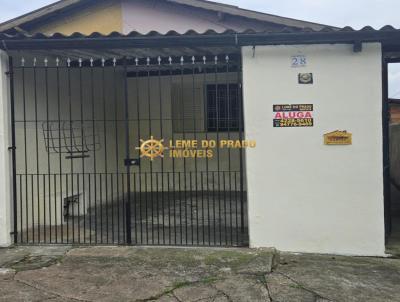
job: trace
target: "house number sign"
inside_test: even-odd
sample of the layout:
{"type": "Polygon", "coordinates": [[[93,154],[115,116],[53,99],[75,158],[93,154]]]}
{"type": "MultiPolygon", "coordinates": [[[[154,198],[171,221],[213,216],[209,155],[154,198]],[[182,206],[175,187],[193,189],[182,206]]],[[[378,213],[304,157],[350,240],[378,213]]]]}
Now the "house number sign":
{"type": "Polygon", "coordinates": [[[300,67],[304,67],[307,66],[307,57],[304,55],[294,55],[296,56],[292,56],[291,61],[291,66],[294,68],[300,67]]]}

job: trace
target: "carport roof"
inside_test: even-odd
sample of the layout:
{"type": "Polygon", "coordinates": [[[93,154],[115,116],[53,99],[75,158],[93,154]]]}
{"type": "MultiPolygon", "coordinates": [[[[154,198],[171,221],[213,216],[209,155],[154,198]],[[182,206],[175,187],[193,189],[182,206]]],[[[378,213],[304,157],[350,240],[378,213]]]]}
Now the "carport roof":
{"type": "Polygon", "coordinates": [[[345,27],[341,29],[334,29],[327,27],[317,31],[309,28],[301,29],[286,28],[279,32],[256,32],[249,30],[242,32],[237,32],[230,30],[220,33],[211,30],[201,33],[191,30],[183,34],[173,31],[163,34],[153,31],[145,34],[137,32],[132,32],[126,35],[115,32],[108,35],[103,35],[96,32],[89,35],[84,35],[80,33],[75,33],[69,36],[58,33],[48,36],[41,34],[28,35],[19,33],[14,35],[0,33],[0,48],[4,50],[48,50],[119,49],[162,48],[190,47],[188,48],[227,47],[236,48],[242,46],[269,45],[302,44],[354,44],[356,52],[363,42],[380,42],[386,51],[400,51],[400,30],[388,25],[377,30],[369,26],[356,30],[350,27],[345,27]]]}

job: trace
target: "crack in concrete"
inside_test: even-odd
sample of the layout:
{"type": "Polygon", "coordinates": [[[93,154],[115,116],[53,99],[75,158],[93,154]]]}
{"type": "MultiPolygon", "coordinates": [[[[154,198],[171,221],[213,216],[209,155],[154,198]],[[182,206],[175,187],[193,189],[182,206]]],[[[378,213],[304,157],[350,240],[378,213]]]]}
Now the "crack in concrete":
{"type": "Polygon", "coordinates": [[[265,276],[272,273],[273,271],[272,269],[271,271],[258,273],[245,272],[241,272],[237,274],[255,278],[257,280],[262,283],[262,284],[265,288],[267,292],[269,300],[269,302],[273,302],[273,300],[271,296],[265,276]]]}
{"type": "MultiPolygon", "coordinates": [[[[222,290],[218,288],[213,284],[211,284],[211,288],[212,287],[221,295],[225,297],[228,301],[229,302],[233,302],[232,298],[226,293],[222,290]]],[[[218,295],[216,295],[213,300],[214,301],[220,296],[218,295]]],[[[222,278],[220,279],[218,280],[225,280],[222,278]]]]}
{"type": "Polygon", "coordinates": [[[194,302],[206,301],[210,299],[212,299],[212,301],[215,301],[218,297],[222,295],[226,298],[228,302],[233,302],[232,298],[227,294],[223,291],[215,287],[212,283],[216,282],[217,281],[223,280],[223,278],[211,277],[196,281],[187,281],[180,283],[179,283],[172,288],[169,289],[165,291],[159,295],[144,299],[138,300],[135,301],[140,302],[157,301],[167,295],[171,295],[179,302],[186,302],[181,300],[180,300],[178,296],[174,293],[177,289],[199,284],[209,283],[211,278],[211,281],[212,279],[210,286],[216,290],[218,294],[212,297],[209,297],[196,300],[194,302]]]}
{"type": "MultiPolygon", "coordinates": [[[[232,298],[227,294],[223,291],[218,289],[217,290],[218,292],[228,300],[228,302],[233,302],[232,298]]],[[[214,302],[217,297],[218,299],[218,294],[216,297],[215,296],[213,300],[214,302]]]]}
{"type": "Polygon", "coordinates": [[[196,281],[186,281],[178,283],[174,285],[170,288],[166,290],[158,295],[150,297],[149,298],[136,300],[138,302],[156,301],[167,295],[171,295],[175,298],[180,302],[185,302],[181,300],[175,295],[174,291],[180,288],[182,288],[187,287],[192,285],[208,283],[211,278],[212,281],[210,282],[214,282],[222,279],[218,279],[211,277],[208,278],[206,278],[196,281]]]}
{"type": "Polygon", "coordinates": [[[331,302],[335,302],[336,301],[329,298],[324,297],[315,291],[309,288],[308,288],[296,280],[285,274],[281,272],[277,272],[275,273],[279,274],[293,282],[301,289],[310,293],[314,295],[314,302],[318,302],[320,299],[331,302]]]}
{"type": "Polygon", "coordinates": [[[237,275],[241,275],[255,277],[258,279],[259,277],[267,275],[273,273],[271,272],[262,271],[260,272],[239,272],[235,274],[237,275]]]}
{"type": "Polygon", "coordinates": [[[196,300],[191,301],[194,302],[209,301],[211,299],[214,301],[216,298],[220,296],[219,292],[217,295],[207,297],[198,299],[196,300]]]}
{"type": "Polygon", "coordinates": [[[264,286],[267,292],[268,296],[269,302],[274,302],[271,296],[270,290],[265,276],[266,275],[268,274],[264,274],[259,276],[259,280],[264,286]]]}
{"type": "Polygon", "coordinates": [[[82,302],[93,302],[89,300],[87,300],[74,298],[72,297],[64,296],[55,292],[51,291],[39,286],[36,286],[25,281],[18,279],[16,279],[18,272],[17,272],[12,280],[16,282],[24,285],[34,289],[42,292],[50,296],[50,298],[46,300],[50,300],[55,298],[68,299],[75,301],[82,302]]]}
{"type": "Polygon", "coordinates": [[[183,301],[182,301],[178,298],[174,292],[171,292],[171,295],[179,302],[185,302],[183,301]]]}

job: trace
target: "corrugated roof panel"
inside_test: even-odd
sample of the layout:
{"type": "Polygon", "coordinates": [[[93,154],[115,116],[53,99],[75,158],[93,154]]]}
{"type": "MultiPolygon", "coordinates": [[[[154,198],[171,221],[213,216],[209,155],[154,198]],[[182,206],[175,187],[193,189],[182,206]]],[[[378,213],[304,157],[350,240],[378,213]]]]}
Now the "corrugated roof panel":
{"type": "Polygon", "coordinates": [[[164,34],[154,31],[143,33],[135,31],[125,35],[118,32],[113,32],[107,35],[96,32],[86,35],[76,32],[70,35],[58,33],[49,36],[42,34],[29,35],[20,33],[13,35],[0,33],[0,48],[11,50],[34,49],[38,50],[63,49],[75,49],[152,48],[195,47],[234,47],[254,45],[304,44],[343,43],[347,44],[365,42],[380,42],[385,46],[389,45],[400,49],[400,30],[388,25],[376,30],[369,25],[357,31],[349,26],[341,29],[334,29],[327,27],[316,30],[309,28],[299,29],[285,28],[278,32],[256,32],[252,29],[239,32],[228,30],[219,33],[214,30],[208,30],[201,33],[194,30],[190,30],[182,34],[171,30],[164,34]]]}
{"type": "Polygon", "coordinates": [[[239,32],[229,29],[223,32],[218,32],[214,30],[210,29],[204,32],[198,32],[192,29],[182,34],[172,30],[164,34],[156,31],[151,31],[147,33],[144,33],[133,31],[127,34],[122,34],[118,32],[113,32],[107,35],[102,34],[98,32],[94,32],[89,35],[85,35],[81,33],[77,32],[70,35],[65,35],[61,33],[55,33],[51,35],[46,35],[41,33],[37,33],[32,35],[20,33],[13,35],[2,33],[0,33],[0,39],[8,40],[15,39],[81,39],[86,38],[90,39],[103,38],[112,38],[135,37],[179,36],[195,36],[218,35],[247,34],[255,34],[259,35],[293,33],[321,33],[344,32],[377,32],[400,31],[389,24],[379,29],[375,29],[370,26],[366,26],[359,30],[356,30],[349,26],[347,26],[337,30],[330,27],[325,27],[319,30],[316,30],[311,28],[297,29],[286,27],[279,31],[275,31],[257,32],[251,29],[239,32]]]}

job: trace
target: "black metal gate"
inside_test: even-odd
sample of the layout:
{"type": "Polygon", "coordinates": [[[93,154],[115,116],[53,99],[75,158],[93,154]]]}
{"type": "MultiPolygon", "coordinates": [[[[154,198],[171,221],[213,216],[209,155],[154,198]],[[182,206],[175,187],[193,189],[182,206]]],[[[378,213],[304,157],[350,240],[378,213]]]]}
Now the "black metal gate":
{"type": "Polygon", "coordinates": [[[150,245],[243,246],[248,245],[244,149],[234,147],[244,140],[240,55],[222,55],[137,58],[80,58],[34,57],[27,55],[10,58],[14,168],[14,239],[17,244],[127,244],[150,245]]]}

